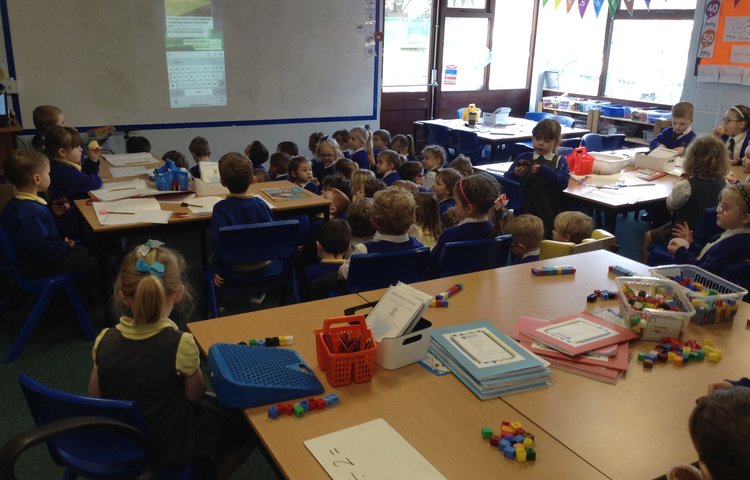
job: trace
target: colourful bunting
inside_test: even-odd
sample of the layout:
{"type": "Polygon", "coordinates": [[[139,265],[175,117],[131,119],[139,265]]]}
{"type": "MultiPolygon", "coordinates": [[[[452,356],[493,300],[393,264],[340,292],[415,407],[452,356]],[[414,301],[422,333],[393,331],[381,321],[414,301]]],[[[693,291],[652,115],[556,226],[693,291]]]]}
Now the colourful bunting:
{"type": "Polygon", "coordinates": [[[598,19],[599,14],[604,2],[604,0],[594,0],[594,7],[596,16],[598,19]]]}
{"type": "Polygon", "coordinates": [[[559,6],[560,5],[562,0],[554,0],[554,9],[557,10],[559,6]]]}
{"type": "Polygon", "coordinates": [[[571,11],[572,7],[576,2],[577,4],[577,0],[566,0],[566,4],[567,12],[568,13],[571,11]]]}
{"type": "Polygon", "coordinates": [[[610,16],[614,18],[616,14],[621,2],[621,0],[608,0],[609,6],[610,16]]]}
{"type": "Polygon", "coordinates": [[[588,6],[590,0],[579,0],[578,3],[580,16],[583,18],[586,10],[588,6]]]}
{"type": "Polygon", "coordinates": [[[650,6],[651,0],[644,0],[648,11],[649,9],[650,11],[650,6]]]}
{"type": "Polygon", "coordinates": [[[623,0],[626,6],[626,8],[631,17],[633,16],[634,2],[634,0],[623,0]]]}
{"type": "Polygon", "coordinates": [[[542,0],[542,3],[543,7],[547,5],[546,4],[548,3],[548,0],[542,0]]]}

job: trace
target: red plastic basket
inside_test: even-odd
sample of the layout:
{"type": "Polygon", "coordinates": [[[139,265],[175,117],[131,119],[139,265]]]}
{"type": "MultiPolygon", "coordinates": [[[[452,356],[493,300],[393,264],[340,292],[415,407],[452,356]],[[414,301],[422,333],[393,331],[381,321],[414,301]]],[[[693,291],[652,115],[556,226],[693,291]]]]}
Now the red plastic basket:
{"type": "Polygon", "coordinates": [[[322,329],[315,331],[317,360],[321,370],[325,371],[328,383],[332,386],[344,386],[352,382],[359,383],[370,381],[373,375],[375,354],[377,348],[363,315],[354,315],[326,319],[322,329]],[[334,350],[338,348],[342,343],[340,336],[348,333],[353,338],[359,336],[359,351],[351,353],[333,353],[323,339],[323,334],[329,334],[334,350]],[[337,324],[343,325],[333,327],[337,324]]]}

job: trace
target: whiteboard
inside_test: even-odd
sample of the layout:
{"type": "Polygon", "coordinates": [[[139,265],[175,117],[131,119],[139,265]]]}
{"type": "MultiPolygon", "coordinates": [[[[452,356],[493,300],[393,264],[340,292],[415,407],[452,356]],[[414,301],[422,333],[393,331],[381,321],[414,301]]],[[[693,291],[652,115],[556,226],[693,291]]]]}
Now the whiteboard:
{"type": "Polygon", "coordinates": [[[213,0],[213,14],[222,16],[226,70],[227,106],[170,109],[165,47],[165,0],[102,1],[98,0],[0,0],[7,9],[6,42],[10,73],[17,78],[21,118],[27,129],[32,128],[32,110],[39,104],[58,105],[63,111],[68,124],[82,127],[112,124],[137,128],[162,128],[264,124],[377,119],[378,47],[366,47],[367,36],[362,27],[368,19],[379,19],[379,2],[372,0],[339,0],[324,2],[296,0],[213,0]]]}

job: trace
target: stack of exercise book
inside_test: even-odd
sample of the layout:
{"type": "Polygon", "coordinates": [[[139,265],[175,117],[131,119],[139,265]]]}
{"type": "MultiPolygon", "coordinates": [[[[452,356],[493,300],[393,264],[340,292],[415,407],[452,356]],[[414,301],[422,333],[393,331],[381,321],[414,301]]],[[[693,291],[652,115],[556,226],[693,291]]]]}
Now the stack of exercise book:
{"type": "Polygon", "coordinates": [[[529,351],[501,332],[487,321],[479,321],[433,330],[429,351],[444,364],[473,392],[481,399],[486,399],[549,386],[549,363],[529,351]]]}
{"type": "Polygon", "coordinates": [[[552,366],[571,372],[608,383],[615,384],[626,372],[630,356],[629,341],[639,338],[632,331],[587,312],[583,312],[550,321],[527,316],[520,316],[511,336],[532,352],[549,361],[552,366]]]}

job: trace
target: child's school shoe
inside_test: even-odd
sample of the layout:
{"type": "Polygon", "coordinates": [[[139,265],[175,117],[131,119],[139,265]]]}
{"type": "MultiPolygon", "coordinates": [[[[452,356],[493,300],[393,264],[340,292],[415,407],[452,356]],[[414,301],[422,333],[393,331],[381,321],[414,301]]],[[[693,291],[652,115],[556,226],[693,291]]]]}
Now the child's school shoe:
{"type": "Polygon", "coordinates": [[[258,305],[262,304],[265,299],[266,295],[263,291],[262,293],[258,294],[254,294],[250,296],[249,300],[251,304],[258,305]]]}

